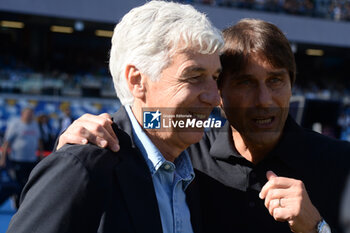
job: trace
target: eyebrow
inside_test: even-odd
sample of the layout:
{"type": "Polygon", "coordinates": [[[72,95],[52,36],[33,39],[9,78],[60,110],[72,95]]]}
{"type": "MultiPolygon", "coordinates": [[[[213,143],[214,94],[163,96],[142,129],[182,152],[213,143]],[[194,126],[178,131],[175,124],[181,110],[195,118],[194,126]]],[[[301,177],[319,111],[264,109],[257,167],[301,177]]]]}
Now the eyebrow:
{"type": "MultiPolygon", "coordinates": [[[[207,70],[201,67],[195,66],[191,66],[186,68],[182,71],[181,76],[181,77],[185,77],[190,74],[195,73],[205,73],[206,71],[207,70]]],[[[215,73],[213,74],[218,75],[221,73],[222,69],[220,68],[219,67],[215,73]]]]}
{"type": "Polygon", "coordinates": [[[289,73],[284,69],[282,69],[277,71],[272,71],[268,72],[268,75],[273,76],[277,76],[287,74],[289,73]]]}
{"type": "Polygon", "coordinates": [[[232,76],[232,79],[237,80],[246,79],[247,78],[251,78],[254,76],[250,74],[238,74],[240,75],[236,75],[232,76]]]}
{"type": "MultiPolygon", "coordinates": [[[[273,71],[269,71],[267,72],[268,76],[273,76],[288,75],[288,72],[284,69],[280,69],[282,70],[273,71]]],[[[254,77],[254,75],[247,73],[249,74],[240,74],[234,77],[236,78],[233,79],[239,79],[237,80],[241,79],[250,78],[254,77]]]]}

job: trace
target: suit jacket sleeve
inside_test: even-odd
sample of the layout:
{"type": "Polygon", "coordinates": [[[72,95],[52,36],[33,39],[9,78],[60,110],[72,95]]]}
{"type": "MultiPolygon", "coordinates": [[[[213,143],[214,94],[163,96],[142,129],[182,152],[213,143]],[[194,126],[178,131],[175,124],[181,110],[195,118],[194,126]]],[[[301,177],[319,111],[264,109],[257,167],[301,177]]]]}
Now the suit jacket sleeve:
{"type": "Polygon", "coordinates": [[[99,222],[102,212],[100,203],[103,199],[99,194],[98,189],[96,185],[97,181],[89,174],[89,170],[85,167],[83,162],[76,155],[61,150],[52,154],[46,158],[33,170],[28,182],[23,191],[21,198],[21,204],[19,209],[12,219],[7,232],[12,233],[57,233],[80,232],[97,232],[99,222]]]}

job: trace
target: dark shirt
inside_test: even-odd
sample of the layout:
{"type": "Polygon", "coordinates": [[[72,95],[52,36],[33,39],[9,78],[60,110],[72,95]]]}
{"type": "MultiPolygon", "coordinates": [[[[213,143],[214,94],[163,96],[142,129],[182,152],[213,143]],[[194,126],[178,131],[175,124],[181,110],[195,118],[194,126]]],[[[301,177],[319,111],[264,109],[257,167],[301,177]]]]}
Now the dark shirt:
{"type": "Polygon", "coordinates": [[[272,152],[262,161],[255,165],[243,158],[235,149],[230,128],[228,122],[221,129],[208,132],[200,143],[193,145],[189,149],[196,175],[195,184],[199,188],[203,228],[207,233],[218,232],[254,233],[259,232],[279,233],[291,232],[287,223],[276,222],[265,207],[264,202],[258,196],[261,189],[267,181],[265,173],[269,170],[275,171],[276,175],[302,180],[307,190],[311,200],[320,213],[331,226],[334,233],[338,226],[339,203],[346,176],[349,170],[350,147],[349,143],[331,139],[311,131],[305,130],[300,127],[289,117],[287,120],[281,140],[272,152]]]}

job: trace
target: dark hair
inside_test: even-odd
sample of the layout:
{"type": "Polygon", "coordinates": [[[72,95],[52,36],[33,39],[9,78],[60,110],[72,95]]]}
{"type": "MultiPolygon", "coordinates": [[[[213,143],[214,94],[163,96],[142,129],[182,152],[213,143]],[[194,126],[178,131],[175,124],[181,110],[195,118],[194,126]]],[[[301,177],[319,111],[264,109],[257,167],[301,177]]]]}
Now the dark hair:
{"type": "Polygon", "coordinates": [[[244,70],[251,56],[259,55],[267,59],[272,66],[278,68],[286,68],[289,74],[292,86],[296,77],[296,66],[294,56],[289,43],[285,36],[278,27],[266,21],[253,19],[243,19],[235,25],[223,30],[223,35],[225,40],[225,44],[221,58],[221,62],[223,69],[223,71],[218,80],[218,86],[221,87],[224,75],[237,75],[244,70]]]}

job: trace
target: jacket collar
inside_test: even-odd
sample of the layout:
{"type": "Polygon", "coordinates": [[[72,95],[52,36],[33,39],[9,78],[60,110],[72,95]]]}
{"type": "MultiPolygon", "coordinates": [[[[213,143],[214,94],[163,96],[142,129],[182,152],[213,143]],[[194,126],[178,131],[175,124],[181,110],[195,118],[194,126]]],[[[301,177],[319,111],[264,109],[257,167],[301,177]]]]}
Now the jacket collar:
{"type": "Polygon", "coordinates": [[[115,125],[114,124],[114,128],[119,128],[119,129],[124,131],[129,137],[131,140],[130,142],[132,147],[134,148],[136,147],[134,143],[133,132],[131,123],[124,106],[121,106],[119,110],[116,113],[112,114],[112,118],[115,125]]]}
{"type": "Polygon", "coordinates": [[[113,115],[113,122],[114,120],[113,128],[119,139],[120,145],[120,151],[117,153],[120,158],[120,163],[116,166],[115,171],[116,178],[117,178],[133,223],[134,223],[134,228],[136,232],[148,232],[161,233],[162,229],[161,220],[158,205],[150,171],[141,153],[134,143],[131,123],[127,115],[125,108],[121,107],[119,111],[113,115]]]}

